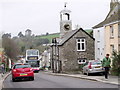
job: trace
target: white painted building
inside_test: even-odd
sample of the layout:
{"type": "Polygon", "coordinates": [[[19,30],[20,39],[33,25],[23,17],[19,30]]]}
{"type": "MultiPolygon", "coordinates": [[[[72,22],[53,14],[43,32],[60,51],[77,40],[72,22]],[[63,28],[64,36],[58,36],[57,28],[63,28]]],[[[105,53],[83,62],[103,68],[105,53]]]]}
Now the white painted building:
{"type": "Polygon", "coordinates": [[[113,50],[114,52],[115,46],[117,51],[118,50],[119,50],[118,46],[119,48],[118,38],[119,38],[118,34],[119,36],[118,32],[119,28],[118,29],[119,25],[119,21],[120,17],[119,18],[120,14],[119,16],[120,10],[120,2],[117,0],[111,0],[110,5],[110,10],[107,16],[104,21],[100,22],[100,23],[93,27],[93,35],[95,39],[95,59],[99,59],[102,60],[105,56],[105,54],[110,54],[111,57],[113,50]]]}
{"type": "Polygon", "coordinates": [[[95,39],[95,59],[98,60],[102,60],[103,59],[105,55],[103,54],[105,54],[104,49],[105,45],[104,38],[104,27],[99,27],[101,28],[97,28],[93,30],[93,36],[95,39]]]}
{"type": "Polygon", "coordinates": [[[48,67],[50,66],[50,52],[46,50],[42,53],[40,64],[40,67],[45,67],[43,66],[48,67]]]}

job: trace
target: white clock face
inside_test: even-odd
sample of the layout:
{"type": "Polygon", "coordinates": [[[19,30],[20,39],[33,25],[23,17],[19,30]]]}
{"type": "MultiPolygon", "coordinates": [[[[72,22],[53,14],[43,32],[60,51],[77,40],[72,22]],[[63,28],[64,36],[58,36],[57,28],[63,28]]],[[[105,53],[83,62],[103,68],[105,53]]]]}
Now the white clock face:
{"type": "Polygon", "coordinates": [[[70,25],[69,24],[65,24],[64,27],[65,30],[70,30],[70,25]]]}

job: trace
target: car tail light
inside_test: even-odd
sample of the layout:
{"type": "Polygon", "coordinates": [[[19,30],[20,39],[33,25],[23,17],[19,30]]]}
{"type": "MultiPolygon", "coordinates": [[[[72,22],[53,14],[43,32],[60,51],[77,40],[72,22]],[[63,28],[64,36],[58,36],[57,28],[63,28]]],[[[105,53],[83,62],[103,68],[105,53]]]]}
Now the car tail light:
{"type": "Polygon", "coordinates": [[[15,68],[13,71],[16,72],[15,68]]]}
{"type": "Polygon", "coordinates": [[[90,70],[92,68],[91,63],[91,61],[88,67],[90,70]]]}

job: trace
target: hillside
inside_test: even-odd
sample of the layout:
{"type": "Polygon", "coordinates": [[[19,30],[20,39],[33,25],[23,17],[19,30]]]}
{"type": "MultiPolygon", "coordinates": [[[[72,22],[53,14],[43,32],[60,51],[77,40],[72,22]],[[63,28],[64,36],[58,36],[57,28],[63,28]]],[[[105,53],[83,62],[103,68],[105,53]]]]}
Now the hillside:
{"type": "Polygon", "coordinates": [[[52,38],[60,37],[59,36],[60,33],[54,33],[52,34],[45,35],[37,36],[35,37],[38,38],[43,38],[48,39],[51,43],[52,38]]]}
{"type": "MultiPolygon", "coordinates": [[[[48,39],[51,43],[52,39],[53,38],[59,37],[59,35],[61,33],[54,33],[52,34],[45,35],[37,36],[35,37],[38,38],[43,38],[48,39]]],[[[90,34],[92,34],[90,33],[94,30],[90,29],[86,29],[85,31],[90,34]]]]}

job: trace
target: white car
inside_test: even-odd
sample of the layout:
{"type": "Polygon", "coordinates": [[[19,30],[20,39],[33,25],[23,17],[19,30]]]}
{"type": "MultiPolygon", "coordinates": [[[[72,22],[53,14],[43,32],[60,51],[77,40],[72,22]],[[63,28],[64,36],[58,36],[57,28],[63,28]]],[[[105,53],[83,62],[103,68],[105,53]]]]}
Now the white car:
{"type": "Polygon", "coordinates": [[[99,60],[91,60],[87,62],[86,63],[86,64],[83,68],[83,74],[87,74],[88,76],[92,73],[100,73],[104,74],[105,71],[103,67],[102,66],[102,62],[99,60]]]}

